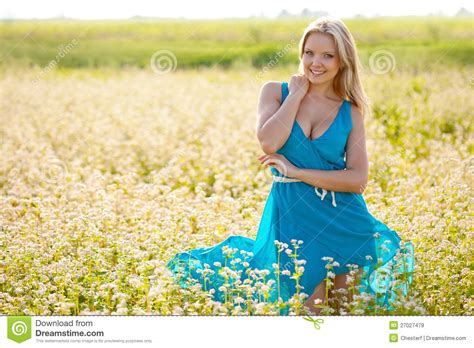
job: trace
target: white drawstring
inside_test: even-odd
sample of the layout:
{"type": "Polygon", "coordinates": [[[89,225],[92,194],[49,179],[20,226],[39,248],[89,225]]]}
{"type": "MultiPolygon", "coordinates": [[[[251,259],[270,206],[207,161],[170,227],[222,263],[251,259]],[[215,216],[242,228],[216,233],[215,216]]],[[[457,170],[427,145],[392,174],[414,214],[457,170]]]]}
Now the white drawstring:
{"type": "MultiPolygon", "coordinates": [[[[326,189],[322,189],[323,194],[319,193],[317,186],[316,188],[315,186],[315,191],[318,196],[322,198],[320,199],[323,200],[327,193],[327,191],[326,189]]],[[[336,204],[335,196],[335,192],[333,191],[329,191],[331,192],[332,200],[332,204],[334,207],[338,206],[336,204]]]]}
{"type": "MultiPolygon", "coordinates": [[[[301,180],[292,178],[290,178],[279,176],[271,175],[273,176],[273,180],[277,182],[287,183],[292,182],[301,182],[301,180]]],[[[322,194],[318,191],[318,187],[314,187],[315,191],[316,194],[323,200],[327,193],[327,189],[322,189],[322,194]]],[[[329,191],[331,192],[332,200],[332,205],[337,208],[335,196],[335,192],[333,191],[329,191]]]]}

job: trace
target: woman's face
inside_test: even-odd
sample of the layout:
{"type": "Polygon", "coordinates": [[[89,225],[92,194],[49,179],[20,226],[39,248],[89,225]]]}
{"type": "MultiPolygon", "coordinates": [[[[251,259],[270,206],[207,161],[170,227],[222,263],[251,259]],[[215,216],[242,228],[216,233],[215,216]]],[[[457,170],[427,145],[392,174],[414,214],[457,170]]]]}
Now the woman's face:
{"type": "Polygon", "coordinates": [[[304,70],[304,75],[308,78],[311,83],[318,84],[324,83],[332,80],[337,75],[340,65],[336,45],[331,34],[316,32],[310,34],[307,38],[303,51],[302,62],[304,70]]]}

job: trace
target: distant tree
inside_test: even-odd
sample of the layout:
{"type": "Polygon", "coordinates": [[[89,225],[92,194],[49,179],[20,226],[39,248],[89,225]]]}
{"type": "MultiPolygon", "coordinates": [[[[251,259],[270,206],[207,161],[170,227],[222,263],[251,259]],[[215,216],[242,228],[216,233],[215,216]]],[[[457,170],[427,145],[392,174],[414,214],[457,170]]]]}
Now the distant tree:
{"type": "Polygon", "coordinates": [[[285,17],[289,17],[292,15],[285,9],[283,9],[278,15],[277,17],[280,18],[285,17]]]}
{"type": "Polygon", "coordinates": [[[470,11],[463,7],[458,10],[458,12],[454,15],[457,17],[464,17],[473,16],[473,12],[470,11]]]}

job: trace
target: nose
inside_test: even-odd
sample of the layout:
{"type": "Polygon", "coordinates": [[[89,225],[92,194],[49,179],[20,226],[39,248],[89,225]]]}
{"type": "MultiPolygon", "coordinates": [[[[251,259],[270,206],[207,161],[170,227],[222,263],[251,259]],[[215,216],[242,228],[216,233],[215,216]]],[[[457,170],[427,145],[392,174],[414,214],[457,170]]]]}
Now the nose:
{"type": "Polygon", "coordinates": [[[322,65],[322,58],[318,56],[320,55],[315,55],[315,56],[313,60],[312,65],[315,67],[321,67],[322,65]]]}

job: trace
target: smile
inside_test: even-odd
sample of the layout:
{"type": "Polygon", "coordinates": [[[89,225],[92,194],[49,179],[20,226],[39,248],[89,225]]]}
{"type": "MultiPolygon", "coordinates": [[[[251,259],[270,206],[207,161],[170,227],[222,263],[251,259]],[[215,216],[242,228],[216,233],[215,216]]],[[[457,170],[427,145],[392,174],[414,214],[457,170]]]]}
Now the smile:
{"type": "Polygon", "coordinates": [[[317,72],[319,71],[310,70],[313,75],[318,76],[319,76],[325,73],[325,71],[321,71],[317,72]]]}

